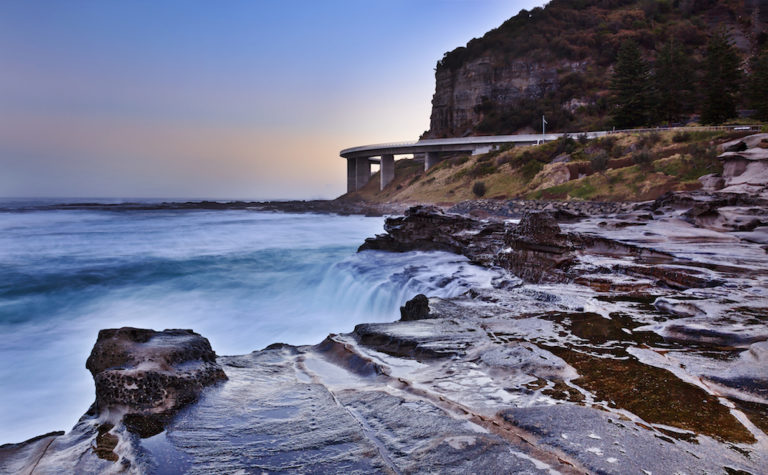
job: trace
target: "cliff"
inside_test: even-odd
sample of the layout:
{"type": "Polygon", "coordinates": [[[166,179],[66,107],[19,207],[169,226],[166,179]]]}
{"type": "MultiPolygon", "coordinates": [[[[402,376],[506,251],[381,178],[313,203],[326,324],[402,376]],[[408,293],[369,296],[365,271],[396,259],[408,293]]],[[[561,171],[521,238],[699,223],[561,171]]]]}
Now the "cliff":
{"type": "Polygon", "coordinates": [[[446,54],[436,65],[436,82],[429,129],[425,134],[426,138],[492,134],[508,134],[531,129],[540,130],[542,114],[546,114],[551,130],[594,130],[606,128],[610,76],[619,46],[626,39],[632,39],[639,44],[648,60],[652,62],[657,51],[667,42],[674,39],[696,66],[700,64],[708,36],[714,31],[724,27],[745,60],[766,43],[768,27],[768,9],[757,0],[714,1],[710,0],[648,0],[638,1],[616,0],[553,0],[543,8],[524,10],[495,29],[446,54]]]}

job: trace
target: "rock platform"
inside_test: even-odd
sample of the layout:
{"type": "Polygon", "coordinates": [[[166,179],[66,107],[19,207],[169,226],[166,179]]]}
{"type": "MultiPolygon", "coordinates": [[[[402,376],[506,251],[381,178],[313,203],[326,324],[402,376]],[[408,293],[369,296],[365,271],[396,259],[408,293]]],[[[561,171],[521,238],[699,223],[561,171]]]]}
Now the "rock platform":
{"type": "Polygon", "coordinates": [[[768,225],[761,196],[711,191],[667,195],[654,202],[628,204],[617,212],[564,214],[552,209],[522,213],[518,221],[487,211],[486,220],[421,206],[386,221],[386,233],[366,241],[359,252],[452,251],[497,272],[493,283],[448,300],[419,295],[403,306],[401,321],[359,325],[349,334],[334,334],[315,346],[274,345],[247,355],[215,357],[204,339],[188,331],[154,332],[134,329],[104,330],[88,363],[96,381],[96,404],[71,432],[48,434],[32,441],[0,447],[0,472],[54,473],[63,466],[76,471],[135,473],[249,473],[253,472],[378,473],[765,473],[768,457],[768,257],[760,231],[768,225]],[[171,371],[179,386],[133,381],[133,371],[171,371]],[[753,215],[754,225],[708,215],[753,215]],[[155,423],[143,426],[132,424],[129,414],[144,415],[155,423]]]}

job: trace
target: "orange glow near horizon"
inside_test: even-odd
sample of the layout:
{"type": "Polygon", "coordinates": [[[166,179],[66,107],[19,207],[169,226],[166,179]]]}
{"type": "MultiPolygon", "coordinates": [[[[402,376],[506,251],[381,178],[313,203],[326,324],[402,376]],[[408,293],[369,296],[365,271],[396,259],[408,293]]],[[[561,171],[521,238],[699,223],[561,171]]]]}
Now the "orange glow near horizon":
{"type": "Polygon", "coordinates": [[[443,53],[496,26],[522,8],[529,8],[543,2],[463,1],[431,0],[416,4],[402,0],[359,2],[332,0],[319,4],[294,0],[279,3],[234,1],[226,10],[195,2],[138,5],[126,2],[95,3],[83,0],[44,8],[20,1],[0,6],[0,69],[0,196],[267,199],[335,198],[346,191],[346,163],[338,154],[341,149],[357,145],[415,139],[429,127],[430,102],[434,87],[434,65],[443,53]]]}

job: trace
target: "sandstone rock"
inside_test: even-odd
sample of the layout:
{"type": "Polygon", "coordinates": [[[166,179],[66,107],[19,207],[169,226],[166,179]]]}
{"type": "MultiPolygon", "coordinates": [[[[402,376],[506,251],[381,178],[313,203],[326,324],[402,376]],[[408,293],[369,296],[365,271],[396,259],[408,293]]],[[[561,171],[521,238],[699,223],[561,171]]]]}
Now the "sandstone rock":
{"type": "Polygon", "coordinates": [[[428,298],[423,294],[419,294],[405,303],[404,307],[400,307],[401,321],[407,321],[420,320],[430,318],[430,311],[428,298]]]}
{"type": "Polygon", "coordinates": [[[500,245],[504,229],[503,223],[486,223],[470,218],[454,214],[449,214],[434,206],[416,206],[407,210],[403,217],[387,218],[384,227],[386,234],[378,235],[374,238],[368,238],[358,251],[369,250],[383,250],[395,252],[404,252],[416,250],[433,250],[446,251],[464,255],[475,263],[486,264],[492,261],[500,245]]]}
{"type": "Polygon", "coordinates": [[[540,212],[536,213],[532,212],[523,216],[518,225],[511,234],[509,232],[506,237],[513,235],[515,240],[524,239],[530,242],[545,243],[550,243],[559,242],[562,235],[560,228],[551,213],[547,212],[540,212]]]}
{"type": "Polygon", "coordinates": [[[743,151],[747,149],[747,146],[745,142],[741,140],[739,140],[734,143],[730,142],[728,146],[723,146],[723,150],[726,152],[738,152],[743,151]]]}
{"type": "Polygon", "coordinates": [[[738,139],[733,140],[722,144],[718,147],[724,152],[735,151],[742,151],[751,148],[760,147],[762,142],[768,138],[768,133],[760,133],[751,135],[738,139]]]}
{"type": "Polygon", "coordinates": [[[703,190],[708,191],[715,191],[723,188],[725,184],[725,180],[722,176],[715,174],[709,174],[701,177],[697,180],[701,183],[703,190]]]}
{"type": "Polygon", "coordinates": [[[700,308],[693,303],[677,301],[665,298],[659,298],[654,301],[654,306],[658,309],[676,316],[687,317],[700,316],[704,316],[707,314],[700,308]]]}
{"type": "Polygon", "coordinates": [[[545,165],[542,171],[538,173],[534,181],[537,185],[535,190],[541,190],[567,183],[572,177],[570,167],[562,160],[558,161],[554,161],[550,164],[545,165]]]}
{"type": "Polygon", "coordinates": [[[93,375],[96,388],[96,401],[70,432],[64,433],[53,433],[19,444],[10,444],[0,447],[0,472],[53,474],[64,473],[154,473],[156,467],[143,451],[140,438],[146,438],[162,432],[179,409],[197,400],[203,388],[226,378],[207,339],[190,330],[172,330],[158,331],[125,327],[118,329],[101,330],[86,365],[93,375]]]}
{"type": "Polygon", "coordinates": [[[564,272],[574,261],[573,249],[566,237],[561,231],[552,214],[548,212],[529,212],[524,215],[517,227],[507,232],[504,237],[504,247],[497,256],[496,263],[509,270],[518,277],[530,282],[551,282],[564,281],[568,279],[564,272]]]}
{"type": "Polygon", "coordinates": [[[143,437],[148,437],[162,431],[162,427],[179,409],[196,400],[203,388],[226,378],[207,339],[190,330],[172,330],[158,331],[125,327],[118,329],[101,330],[96,343],[86,363],[93,376],[96,388],[96,400],[93,406],[97,414],[111,412],[124,414],[123,421],[129,429],[143,437]]]}
{"type": "Polygon", "coordinates": [[[64,431],[57,431],[35,437],[20,443],[0,445],[0,472],[9,473],[30,473],[34,463],[42,457],[47,449],[56,438],[63,435],[64,431]]]}
{"type": "Polygon", "coordinates": [[[432,101],[432,110],[430,120],[430,130],[426,137],[459,136],[471,131],[482,120],[483,112],[476,107],[483,102],[483,98],[493,98],[496,105],[503,108],[517,106],[523,99],[540,97],[547,91],[555,90],[558,85],[558,69],[581,70],[586,66],[582,63],[562,62],[558,64],[531,63],[523,61],[504,62],[502,65],[490,58],[482,56],[467,62],[458,69],[439,68],[436,72],[436,89],[432,101]]]}

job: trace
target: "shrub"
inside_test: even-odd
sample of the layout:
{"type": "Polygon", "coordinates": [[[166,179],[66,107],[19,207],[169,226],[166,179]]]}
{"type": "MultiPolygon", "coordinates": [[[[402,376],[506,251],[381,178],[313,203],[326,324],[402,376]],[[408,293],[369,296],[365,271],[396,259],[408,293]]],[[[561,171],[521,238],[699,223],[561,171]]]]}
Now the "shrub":
{"type": "Polygon", "coordinates": [[[661,141],[662,137],[658,132],[652,132],[645,134],[641,134],[639,142],[640,147],[644,148],[648,148],[652,147],[661,141]]]}
{"type": "Polygon", "coordinates": [[[652,163],[654,159],[653,155],[646,147],[640,150],[633,153],[632,156],[633,163],[642,167],[648,167],[652,163]]]}
{"type": "Polygon", "coordinates": [[[486,192],[486,186],[484,182],[480,181],[474,183],[472,190],[473,194],[479,198],[480,197],[484,196],[486,192]]]}
{"type": "Polygon", "coordinates": [[[530,181],[543,169],[544,165],[536,159],[532,159],[525,164],[520,170],[523,177],[526,181],[530,181]]]}
{"type": "Polygon", "coordinates": [[[478,162],[470,171],[470,176],[474,177],[478,177],[495,173],[497,170],[495,163],[491,161],[478,162]]]}
{"type": "Polygon", "coordinates": [[[596,172],[600,172],[604,171],[607,167],[609,159],[608,155],[605,151],[601,150],[594,155],[590,157],[590,164],[592,169],[596,172]]]}
{"type": "Polygon", "coordinates": [[[461,165],[465,163],[469,160],[469,157],[465,155],[466,156],[462,156],[450,159],[450,163],[449,161],[451,167],[461,165]]]}
{"type": "Polygon", "coordinates": [[[678,143],[683,143],[688,141],[691,139],[691,135],[689,132],[685,131],[678,131],[673,134],[672,138],[673,142],[678,143]]]}
{"type": "Polygon", "coordinates": [[[580,145],[585,145],[588,143],[589,139],[587,133],[582,133],[577,136],[577,139],[580,145]]]}
{"type": "Polygon", "coordinates": [[[608,135],[610,136],[605,136],[600,139],[598,143],[599,145],[607,151],[611,151],[618,140],[616,136],[608,135]]]}
{"type": "Polygon", "coordinates": [[[515,160],[515,156],[509,152],[498,157],[495,162],[497,167],[499,167],[507,163],[513,162],[515,160]]]}
{"type": "Polygon", "coordinates": [[[565,134],[559,138],[555,142],[556,146],[555,150],[552,155],[553,158],[564,153],[571,154],[576,148],[576,142],[567,134],[565,134]]]}

